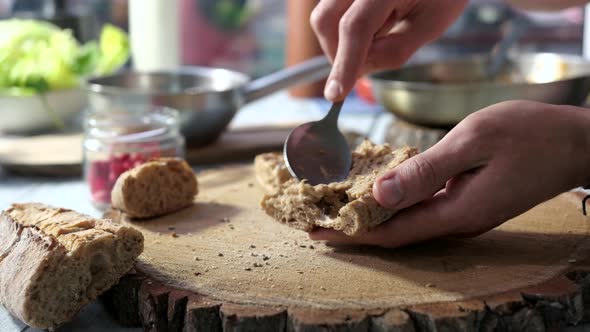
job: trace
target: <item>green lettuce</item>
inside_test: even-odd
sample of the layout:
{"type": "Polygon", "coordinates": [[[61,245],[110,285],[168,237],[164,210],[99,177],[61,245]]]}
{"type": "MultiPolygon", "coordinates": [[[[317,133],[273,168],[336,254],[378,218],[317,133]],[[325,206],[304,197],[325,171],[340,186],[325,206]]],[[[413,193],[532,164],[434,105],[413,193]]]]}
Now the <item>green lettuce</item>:
{"type": "Polygon", "coordinates": [[[82,45],[75,39],[70,30],[61,29],[54,25],[43,21],[20,19],[0,20],[0,95],[26,96],[40,94],[53,90],[78,87],[86,77],[103,75],[111,73],[121,68],[129,58],[129,41],[125,32],[114,26],[108,24],[104,25],[98,42],[92,41],[82,45]]]}

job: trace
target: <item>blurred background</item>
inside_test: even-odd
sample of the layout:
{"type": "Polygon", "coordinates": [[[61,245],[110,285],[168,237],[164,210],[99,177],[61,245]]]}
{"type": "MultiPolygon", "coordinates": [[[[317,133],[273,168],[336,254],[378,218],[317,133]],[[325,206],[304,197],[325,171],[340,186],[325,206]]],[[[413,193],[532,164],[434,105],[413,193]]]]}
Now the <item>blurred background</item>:
{"type": "MultiPolygon", "coordinates": [[[[289,18],[289,13],[295,14],[296,10],[287,11],[288,7],[302,7],[302,11],[316,1],[302,0],[179,0],[180,12],[178,23],[181,34],[180,52],[182,64],[216,66],[236,69],[256,77],[267,74],[284,66],[287,58],[285,53],[288,31],[297,21],[305,19],[303,15],[289,18]]],[[[49,19],[64,27],[72,28],[79,39],[85,41],[96,38],[101,24],[108,22],[128,30],[128,0],[67,0],[61,1],[39,0],[0,0],[0,17],[41,17],[49,19]]],[[[457,23],[438,41],[421,49],[411,61],[425,61],[469,53],[484,53],[490,50],[500,37],[502,24],[519,13],[499,0],[472,0],[468,9],[457,23]]],[[[562,53],[581,54],[582,48],[584,12],[582,8],[575,8],[563,12],[527,14],[536,25],[523,39],[518,46],[524,51],[538,52],[547,51],[562,53]]]]}

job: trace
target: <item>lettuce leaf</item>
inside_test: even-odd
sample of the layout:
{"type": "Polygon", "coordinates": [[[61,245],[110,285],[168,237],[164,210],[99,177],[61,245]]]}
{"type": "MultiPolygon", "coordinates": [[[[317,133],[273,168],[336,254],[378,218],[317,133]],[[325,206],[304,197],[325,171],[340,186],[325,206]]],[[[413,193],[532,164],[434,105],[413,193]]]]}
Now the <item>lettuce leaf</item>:
{"type": "Polygon", "coordinates": [[[130,52],[129,39],[125,32],[118,28],[107,23],[103,28],[101,33],[99,46],[100,56],[94,74],[97,75],[103,75],[111,73],[117,70],[127,62],[130,52]]]}
{"type": "Polygon", "coordinates": [[[125,32],[111,25],[105,25],[102,30],[99,42],[92,41],[81,46],[69,30],[63,30],[52,24],[43,21],[20,19],[0,20],[0,94],[5,94],[21,96],[28,95],[32,92],[41,93],[57,89],[73,88],[79,86],[86,77],[93,75],[103,75],[111,73],[119,69],[129,59],[129,42],[125,32]]]}

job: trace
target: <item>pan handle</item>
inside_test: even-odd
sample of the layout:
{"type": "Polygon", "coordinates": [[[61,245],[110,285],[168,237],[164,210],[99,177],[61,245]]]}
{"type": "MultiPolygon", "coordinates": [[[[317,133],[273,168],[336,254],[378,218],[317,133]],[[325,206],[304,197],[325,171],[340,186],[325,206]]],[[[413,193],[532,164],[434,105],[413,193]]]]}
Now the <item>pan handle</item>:
{"type": "Polygon", "coordinates": [[[326,78],[329,74],[331,68],[331,64],[325,56],[317,56],[293,66],[262,77],[247,83],[243,91],[244,102],[248,103],[271,94],[280,90],[300,84],[313,82],[326,78]]]}

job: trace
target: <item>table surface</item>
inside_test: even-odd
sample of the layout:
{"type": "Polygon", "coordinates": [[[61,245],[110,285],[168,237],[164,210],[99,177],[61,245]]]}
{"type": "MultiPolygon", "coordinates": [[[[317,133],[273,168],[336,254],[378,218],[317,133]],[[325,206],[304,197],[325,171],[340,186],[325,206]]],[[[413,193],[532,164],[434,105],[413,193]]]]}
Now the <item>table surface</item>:
{"type": "MultiPolygon", "coordinates": [[[[87,185],[79,178],[63,179],[20,177],[9,174],[0,170],[0,210],[15,202],[41,202],[52,205],[73,209],[82,213],[98,217],[102,214],[90,204],[87,185]]],[[[299,100],[291,99],[286,93],[279,93],[246,106],[237,115],[230,126],[234,128],[264,124],[280,124],[309,121],[321,118],[330,104],[313,100],[299,100]]],[[[375,142],[382,142],[387,128],[394,119],[391,115],[383,113],[379,108],[369,107],[363,103],[354,100],[345,102],[341,117],[340,128],[353,129],[366,135],[375,142]]],[[[60,328],[59,331],[141,331],[141,329],[125,328],[118,325],[103,309],[101,304],[97,302],[85,307],[75,320],[60,328]]],[[[4,308],[0,307],[0,331],[5,332],[38,331],[28,327],[17,319],[13,318],[4,308]]],[[[590,326],[580,326],[566,331],[590,331],[590,326]]]]}

